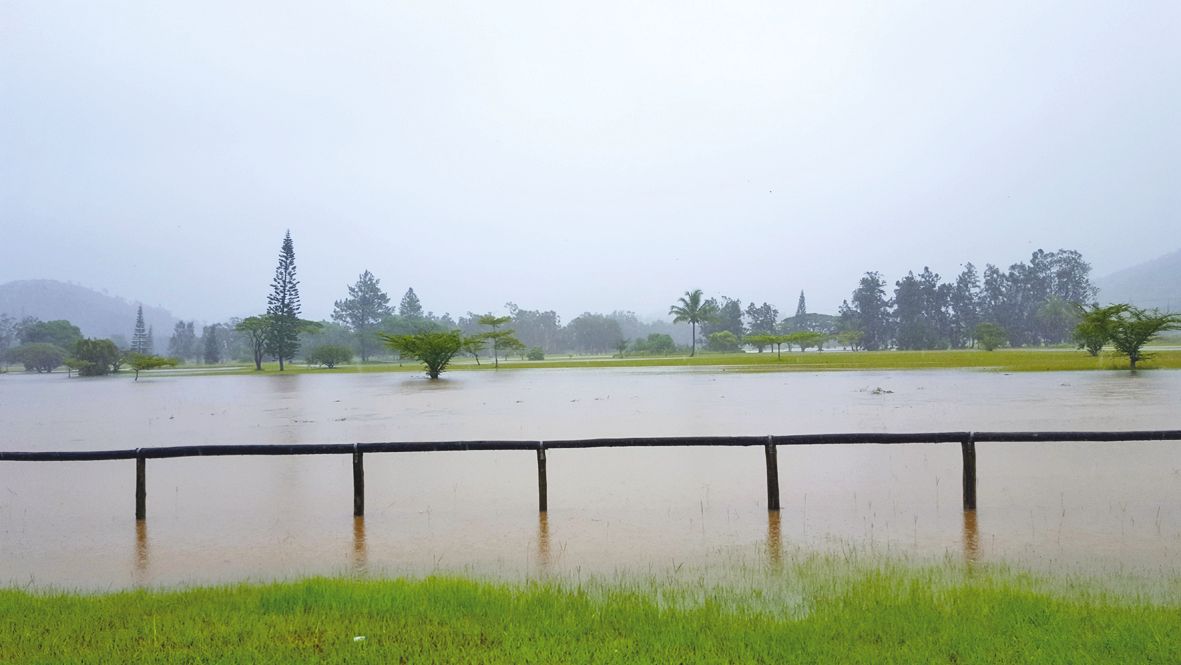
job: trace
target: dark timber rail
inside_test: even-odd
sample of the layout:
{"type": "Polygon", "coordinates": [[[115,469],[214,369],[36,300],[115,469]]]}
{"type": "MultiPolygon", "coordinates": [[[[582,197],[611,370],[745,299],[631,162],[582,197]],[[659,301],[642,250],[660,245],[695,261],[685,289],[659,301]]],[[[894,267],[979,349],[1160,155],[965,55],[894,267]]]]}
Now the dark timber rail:
{"type": "Polygon", "coordinates": [[[692,446],[741,447],[762,446],[765,452],[768,511],[780,510],[777,450],[779,446],[850,444],[931,444],[960,443],[962,453],[963,509],[970,511],[976,510],[976,443],[1168,441],[1181,440],[1181,430],[1152,430],[1145,431],[944,432],[924,433],[851,433],[718,437],[712,436],[690,437],[619,438],[540,441],[534,440],[407,442],[384,442],[341,444],[197,445],[94,451],[38,451],[30,452],[0,451],[0,461],[57,461],[136,460],[136,520],[144,520],[146,515],[146,460],[188,457],[228,456],[320,455],[341,454],[353,455],[354,516],[364,515],[364,477],[363,454],[368,453],[428,452],[439,451],[535,451],[538,471],[538,503],[540,511],[547,512],[546,450],[621,447],[669,447],[692,446]]]}

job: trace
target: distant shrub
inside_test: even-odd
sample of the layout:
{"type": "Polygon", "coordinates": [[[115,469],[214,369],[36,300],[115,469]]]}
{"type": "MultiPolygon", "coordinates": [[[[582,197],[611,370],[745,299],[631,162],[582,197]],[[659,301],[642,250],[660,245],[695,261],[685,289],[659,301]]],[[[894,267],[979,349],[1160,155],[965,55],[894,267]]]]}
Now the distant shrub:
{"type": "Polygon", "coordinates": [[[639,354],[666,355],[676,353],[678,349],[671,336],[661,333],[651,333],[646,338],[635,340],[633,347],[635,352],[639,354]]]}
{"type": "Polygon", "coordinates": [[[531,347],[528,351],[526,355],[527,359],[533,361],[545,360],[545,354],[542,348],[538,347],[531,347]]]}
{"type": "Polygon", "coordinates": [[[122,364],[121,353],[116,345],[110,339],[92,339],[86,338],[77,341],[72,360],[77,361],[70,365],[78,371],[81,376],[98,376],[108,374],[122,364]]]}
{"type": "Polygon", "coordinates": [[[985,322],[977,325],[974,331],[976,340],[981,347],[987,351],[992,351],[1001,346],[1007,341],[1007,333],[1003,328],[993,323],[985,322]]]}
{"type": "Polygon", "coordinates": [[[708,342],[707,346],[708,350],[718,352],[735,352],[739,350],[739,340],[732,332],[725,330],[713,333],[708,336],[708,342]]]}
{"type": "Polygon", "coordinates": [[[336,365],[350,362],[353,358],[353,354],[352,350],[345,346],[332,344],[326,344],[311,349],[305,356],[306,362],[310,365],[318,365],[333,369],[336,365]]]}
{"type": "Polygon", "coordinates": [[[35,371],[41,373],[52,372],[56,367],[60,366],[68,355],[66,350],[56,345],[48,343],[36,342],[23,344],[9,351],[7,356],[9,360],[22,363],[27,371],[35,371]]]}
{"type": "Polygon", "coordinates": [[[799,347],[801,352],[805,352],[808,347],[814,347],[818,350],[822,350],[824,343],[829,339],[829,335],[825,333],[808,331],[798,331],[784,336],[784,343],[788,345],[789,349],[794,345],[799,347]]]}

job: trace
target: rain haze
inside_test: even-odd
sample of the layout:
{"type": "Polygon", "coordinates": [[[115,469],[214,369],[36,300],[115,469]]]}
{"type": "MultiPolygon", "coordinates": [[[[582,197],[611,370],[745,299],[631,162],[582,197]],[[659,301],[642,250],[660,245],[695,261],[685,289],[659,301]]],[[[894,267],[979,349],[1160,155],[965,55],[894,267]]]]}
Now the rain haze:
{"type": "Polygon", "coordinates": [[[1181,662],[1181,601],[1181,38],[1181,2],[556,1],[0,1],[0,662],[1181,662]]]}
{"type": "Polygon", "coordinates": [[[790,308],[803,289],[813,311],[833,313],[865,270],[880,270],[890,282],[926,265],[950,279],[963,263],[1009,265],[1039,249],[1077,248],[1101,276],[1175,248],[1181,155],[1176,123],[1181,114],[1181,5],[1174,3],[896,3],[597,3],[103,3],[7,2],[0,6],[0,238],[6,249],[0,279],[64,279],[210,321],[262,312],[283,232],[294,237],[305,316],[325,319],[359,273],[368,268],[394,297],[412,285],[433,312],[501,311],[506,300],[572,317],[584,311],[630,310],[655,319],[687,288],[790,308]]]}

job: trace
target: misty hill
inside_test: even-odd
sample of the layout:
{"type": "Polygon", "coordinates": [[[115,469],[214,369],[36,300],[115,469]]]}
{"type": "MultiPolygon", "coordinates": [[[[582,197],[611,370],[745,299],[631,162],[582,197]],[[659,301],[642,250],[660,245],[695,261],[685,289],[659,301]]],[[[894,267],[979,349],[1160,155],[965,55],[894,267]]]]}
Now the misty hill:
{"type": "Polygon", "coordinates": [[[1100,288],[1099,301],[1105,304],[1111,302],[1126,302],[1141,307],[1181,312],[1181,249],[1153,260],[1119,271],[1095,280],[1095,284],[1100,288]]]}
{"type": "MultiPolygon", "coordinates": [[[[91,337],[103,337],[122,336],[125,340],[130,338],[135,324],[137,304],[118,297],[110,296],[79,285],[50,280],[22,280],[0,284],[0,313],[19,319],[29,315],[44,320],[66,319],[79,327],[84,335],[91,337]]],[[[154,336],[157,344],[168,339],[176,320],[166,309],[144,306],[145,324],[154,327],[154,336]]]]}

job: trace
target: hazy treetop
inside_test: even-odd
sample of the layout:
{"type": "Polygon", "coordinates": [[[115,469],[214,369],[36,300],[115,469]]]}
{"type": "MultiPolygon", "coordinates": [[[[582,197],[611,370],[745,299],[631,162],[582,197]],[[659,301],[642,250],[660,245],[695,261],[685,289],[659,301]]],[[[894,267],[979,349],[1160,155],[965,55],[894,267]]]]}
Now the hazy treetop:
{"type": "Polygon", "coordinates": [[[927,264],[948,278],[962,262],[1009,264],[1038,249],[1078,248],[1101,275],[1175,248],[1180,189],[1181,4],[1174,2],[835,3],[821,2],[609,2],[65,3],[15,0],[0,7],[0,281],[40,277],[72,280],[207,320],[262,312],[284,229],[292,229],[306,316],[324,318],[363,270],[371,270],[394,297],[412,285],[429,311],[500,311],[509,299],[526,308],[555,309],[568,319],[585,310],[629,309],[658,317],[687,288],[772,303],[787,312],[803,288],[812,311],[832,312],[864,270],[879,270],[891,280],[927,264]]]}

